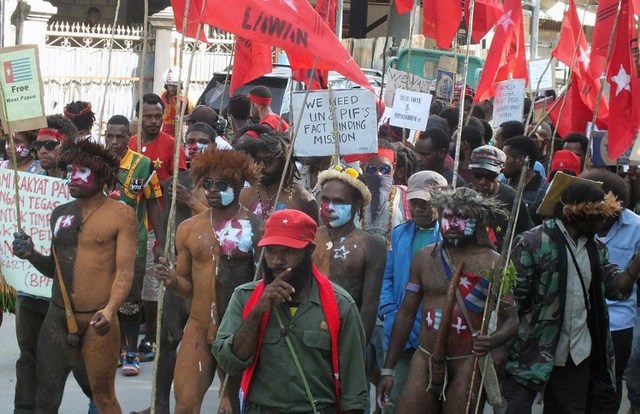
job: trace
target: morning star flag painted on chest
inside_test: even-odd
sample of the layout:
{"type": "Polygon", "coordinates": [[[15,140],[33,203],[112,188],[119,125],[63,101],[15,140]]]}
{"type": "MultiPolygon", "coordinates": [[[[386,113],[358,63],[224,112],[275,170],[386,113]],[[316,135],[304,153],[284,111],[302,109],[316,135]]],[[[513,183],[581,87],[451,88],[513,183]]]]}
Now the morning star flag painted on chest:
{"type": "MultiPolygon", "coordinates": [[[[307,0],[208,0],[203,5],[203,0],[190,0],[189,16],[197,16],[200,21],[225,31],[233,33],[246,39],[285,49],[292,67],[313,67],[316,56],[319,58],[316,66],[318,70],[335,70],[363,87],[374,90],[356,62],[344,48],[324,19],[315,11],[307,0]]],[[[175,6],[179,1],[184,12],[184,0],[173,0],[174,12],[178,11],[175,6]]],[[[181,16],[175,18],[180,21],[181,16]]]]}
{"type": "Polygon", "coordinates": [[[23,57],[25,58],[20,58],[3,62],[3,65],[5,80],[7,84],[18,82],[28,81],[32,79],[32,70],[29,57],[23,57]]]}

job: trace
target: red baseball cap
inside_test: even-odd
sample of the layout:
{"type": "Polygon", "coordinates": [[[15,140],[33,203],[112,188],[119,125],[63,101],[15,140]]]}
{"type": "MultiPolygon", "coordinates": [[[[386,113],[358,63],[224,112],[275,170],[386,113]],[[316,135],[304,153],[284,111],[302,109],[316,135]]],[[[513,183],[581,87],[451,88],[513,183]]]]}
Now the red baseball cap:
{"type": "Polygon", "coordinates": [[[551,167],[548,178],[549,182],[553,171],[573,171],[577,177],[581,172],[581,160],[576,154],[571,151],[567,150],[558,150],[554,155],[552,160],[551,167]]]}
{"type": "Polygon", "coordinates": [[[300,249],[305,247],[314,240],[317,227],[317,223],[310,217],[306,214],[298,210],[289,209],[275,211],[267,220],[263,237],[257,245],[261,247],[271,245],[280,245],[296,249],[300,249]]]}

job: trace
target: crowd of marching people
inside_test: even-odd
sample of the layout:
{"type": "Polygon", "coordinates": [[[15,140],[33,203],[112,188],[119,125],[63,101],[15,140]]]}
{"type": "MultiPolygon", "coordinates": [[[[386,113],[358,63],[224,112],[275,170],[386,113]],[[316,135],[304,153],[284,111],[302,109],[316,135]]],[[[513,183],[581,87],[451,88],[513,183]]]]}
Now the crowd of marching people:
{"type": "Polygon", "coordinates": [[[293,127],[271,109],[271,90],[257,85],[247,95],[232,96],[223,113],[176,96],[177,80],[169,71],[164,94],[144,94],[133,118],[114,114],[97,136],[91,104],[79,101],[66,105],[63,114],[47,115],[47,128],[5,136],[5,158],[0,167],[65,179],[73,200],[51,211],[51,253],[36,250],[26,228],[14,234],[13,253],[54,281],[50,299],[17,292],[15,327],[20,354],[16,363],[15,413],[57,413],[70,371],[88,399],[90,413],[121,413],[114,386],[117,375],[137,376],[147,360],[156,363],[154,412],[168,414],[173,385],[176,413],[198,413],[216,374],[221,381],[219,413],[470,413],[491,404],[496,412],[530,413],[539,393],[546,413],[618,413],[625,373],[631,413],[640,413],[640,335],[637,329],[637,280],[640,273],[640,182],[636,168],[593,168],[588,139],[580,130],[560,138],[548,120],[529,118],[532,101],[526,97],[524,119],[492,126],[491,101],[472,106],[473,90],[459,87],[453,103],[434,97],[426,130],[411,143],[402,129],[381,123],[376,154],[292,158],[293,127]],[[184,128],[178,124],[181,107],[185,107],[184,128]],[[463,93],[467,110],[458,110],[463,93]]]}

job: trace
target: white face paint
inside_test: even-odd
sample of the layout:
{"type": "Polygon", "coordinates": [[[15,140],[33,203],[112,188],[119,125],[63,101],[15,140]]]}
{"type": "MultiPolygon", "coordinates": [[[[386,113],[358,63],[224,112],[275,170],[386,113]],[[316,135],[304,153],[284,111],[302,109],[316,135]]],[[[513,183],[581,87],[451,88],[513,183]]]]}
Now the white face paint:
{"type": "Polygon", "coordinates": [[[234,191],[232,187],[230,185],[225,191],[221,191],[220,194],[221,199],[221,203],[224,207],[228,206],[234,201],[235,197],[234,191]]]}

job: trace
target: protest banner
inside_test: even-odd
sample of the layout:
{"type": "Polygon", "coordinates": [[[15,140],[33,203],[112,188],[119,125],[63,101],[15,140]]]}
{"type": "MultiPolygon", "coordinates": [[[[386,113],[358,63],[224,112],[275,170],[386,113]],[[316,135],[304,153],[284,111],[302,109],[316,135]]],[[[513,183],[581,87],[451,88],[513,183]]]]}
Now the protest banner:
{"type": "Polygon", "coordinates": [[[304,106],[303,116],[297,129],[298,133],[294,147],[294,155],[299,156],[324,156],[336,154],[336,147],[331,104],[333,100],[337,122],[337,136],[340,154],[359,154],[377,152],[377,127],[375,97],[371,91],[365,89],[333,90],[331,98],[327,90],[309,92],[308,98],[305,103],[305,92],[294,92],[293,97],[293,119],[297,120],[304,106]]]}
{"type": "Polygon", "coordinates": [[[0,61],[2,66],[3,76],[0,76],[0,95],[4,109],[0,111],[0,118],[4,127],[7,132],[17,132],[42,128],[47,126],[43,100],[44,94],[38,59],[37,45],[20,45],[0,49],[0,61]]]}
{"type": "Polygon", "coordinates": [[[390,119],[390,125],[405,128],[412,130],[425,131],[429,115],[430,107],[433,96],[431,94],[409,91],[402,89],[396,89],[393,107],[393,113],[390,119]]]}
{"type": "Polygon", "coordinates": [[[394,101],[394,96],[396,89],[402,89],[416,92],[429,93],[435,89],[435,82],[430,80],[425,79],[413,74],[395,69],[389,68],[386,74],[386,78],[384,98],[384,102],[386,106],[392,106],[394,101]]]}
{"type": "Polygon", "coordinates": [[[553,63],[547,67],[549,61],[548,57],[543,59],[537,59],[528,61],[530,82],[529,84],[533,92],[554,89],[555,87],[555,63],[553,63]]]}
{"type": "MultiPolygon", "coordinates": [[[[71,200],[66,180],[30,173],[18,172],[18,184],[20,191],[21,220],[24,232],[32,238],[35,250],[48,256],[51,242],[50,216],[54,208],[71,200]]],[[[13,233],[17,230],[16,215],[16,197],[13,186],[14,182],[13,170],[3,169],[0,173],[0,267],[7,282],[19,292],[46,298],[50,298],[52,279],[42,275],[26,260],[22,260],[14,256],[12,250],[13,233]]]]}
{"type": "Polygon", "coordinates": [[[503,122],[515,120],[516,121],[523,121],[525,90],[525,79],[515,79],[498,82],[495,87],[494,109],[493,116],[493,127],[499,127],[503,122]]]}

